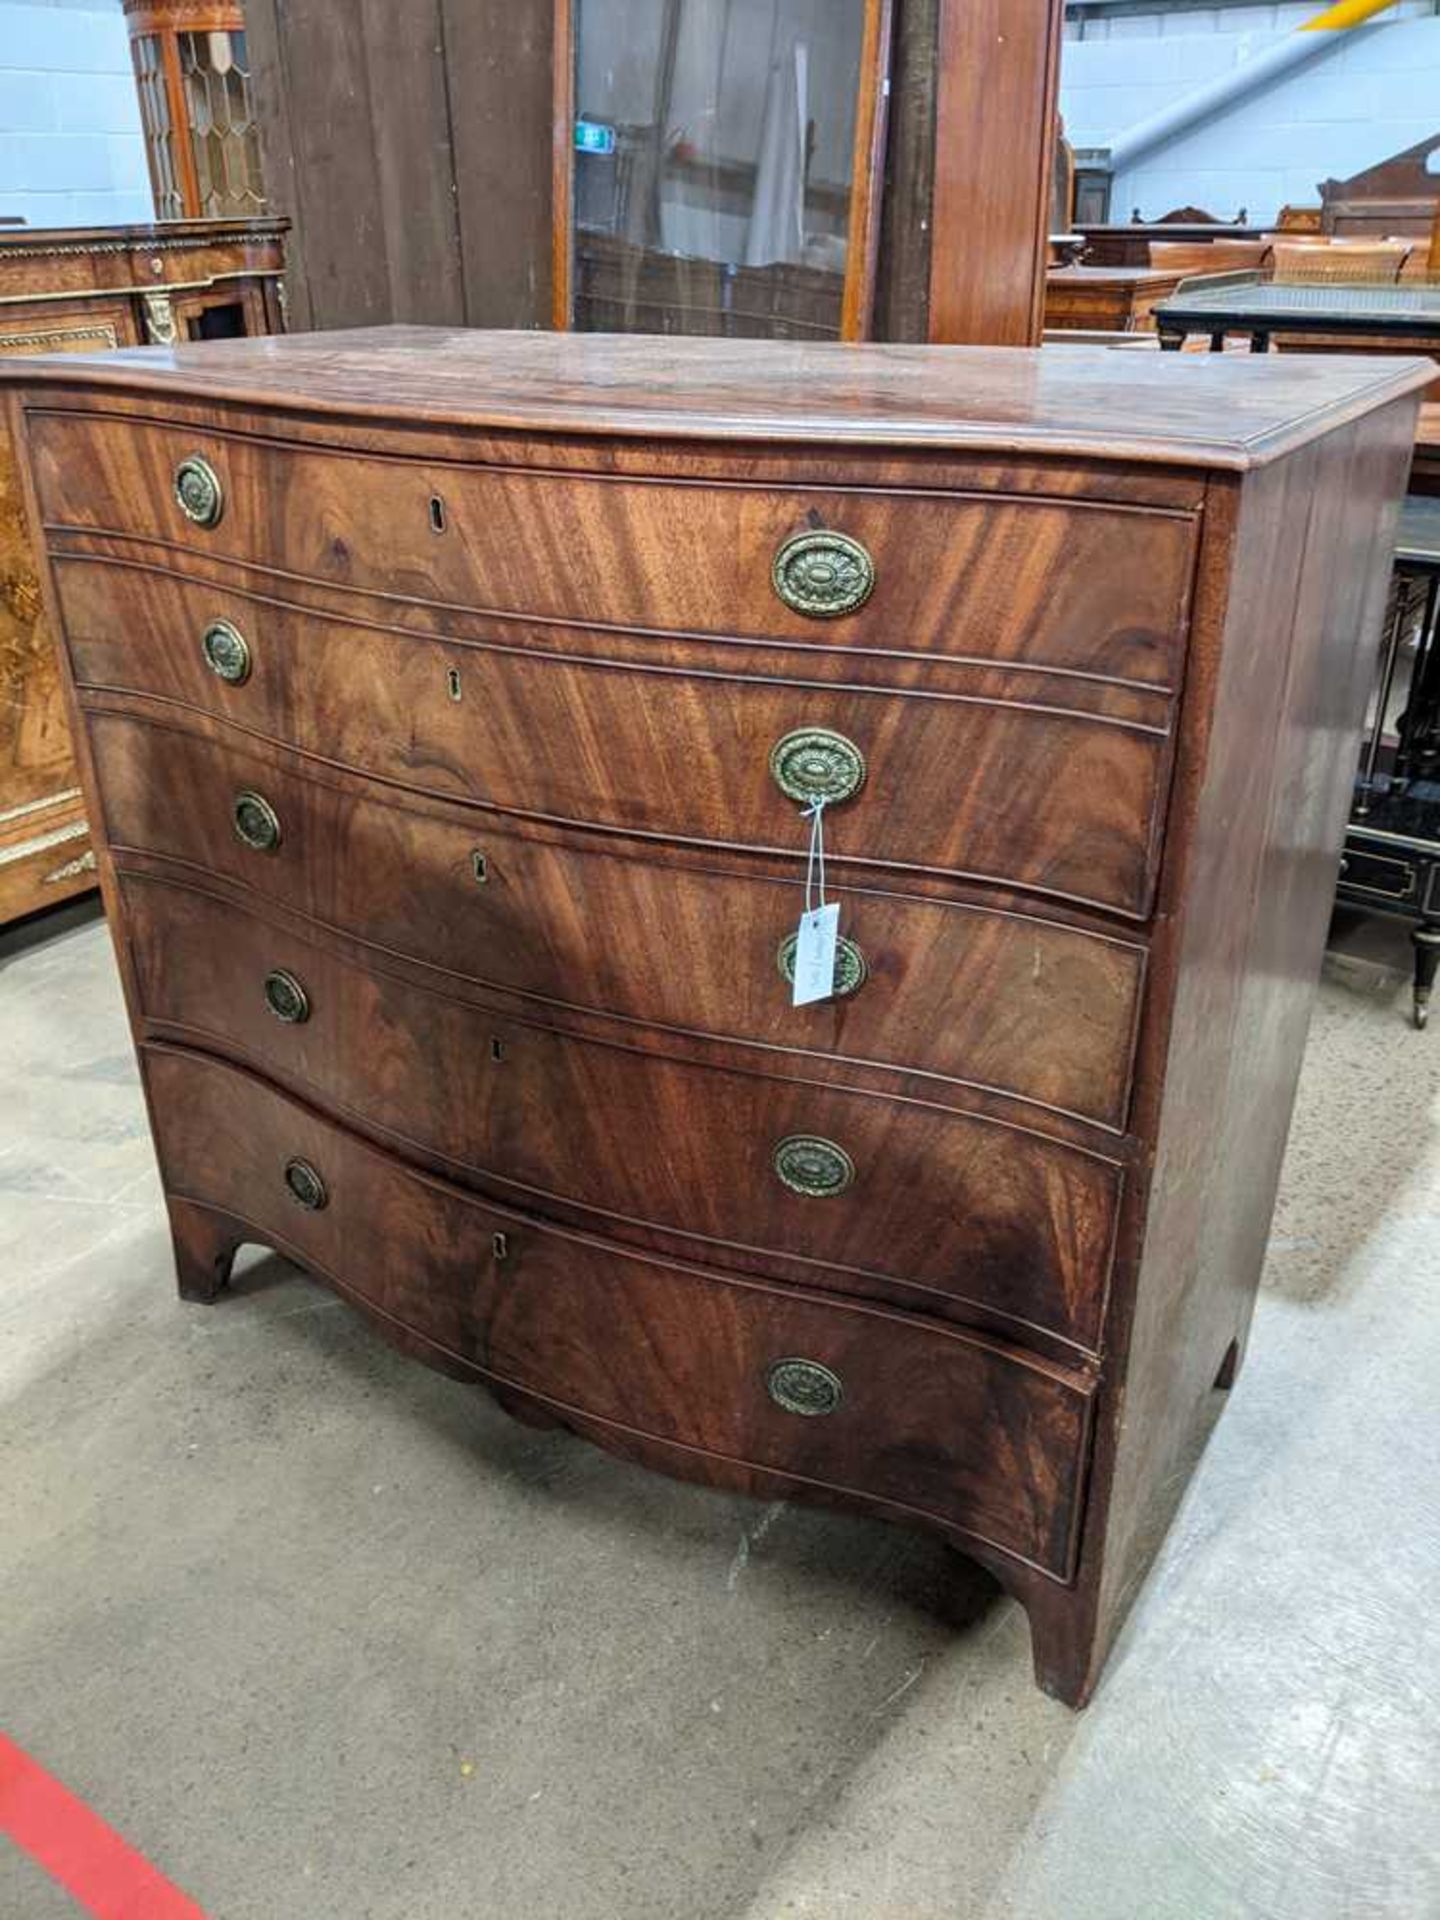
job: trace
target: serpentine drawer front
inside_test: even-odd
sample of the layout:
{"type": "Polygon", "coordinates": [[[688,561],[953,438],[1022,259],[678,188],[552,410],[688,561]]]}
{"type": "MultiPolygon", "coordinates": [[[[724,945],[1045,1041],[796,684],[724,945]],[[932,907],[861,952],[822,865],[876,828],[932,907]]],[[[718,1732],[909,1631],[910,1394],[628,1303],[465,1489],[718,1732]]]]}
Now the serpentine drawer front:
{"type": "Polygon", "coordinates": [[[991,1120],[922,1102],[777,1075],[765,1060],[737,1060],[732,1070],[688,1063],[626,1043],[581,1040],[342,958],[325,942],[195,891],[127,875],[123,887],[141,1004],[152,1029],[243,1060],[327,1108],[531,1205],[563,1201],[601,1213],[607,1233],[648,1225],[695,1237],[690,1253],[770,1271],[796,1269],[813,1285],[876,1293],[933,1310],[987,1316],[1004,1331],[1043,1329],[1084,1348],[1097,1346],[1121,1174],[1115,1162],[991,1120]],[[633,1143],[623,1156],[607,1148],[619,1136],[633,1143]]]}
{"type": "Polygon", "coordinates": [[[718,472],[709,487],[386,459],[349,457],[204,432],[144,430],[107,420],[72,416],[38,420],[34,440],[43,516],[54,527],[111,531],[165,548],[148,557],[183,574],[190,558],[226,557],[285,576],[417,602],[608,627],[797,640],[808,644],[967,656],[1162,688],[1178,683],[1196,538],[1195,513],[1174,510],[1141,517],[1106,502],[1011,498],[988,502],[938,490],[874,491],[858,472],[845,488],[743,486],[718,472]],[[176,502],[173,474],[198,451],[223,489],[223,514],[213,526],[197,525],[176,502]],[[861,552],[872,583],[862,595],[842,566],[829,590],[808,590],[827,540],[861,552]]]}
{"type": "Polygon", "coordinates": [[[768,1498],[812,1498],[927,1528],[986,1565],[1028,1611],[1040,1684],[1076,1705],[1087,1697],[1244,1349],[1330,898],[1386,568],[1385,515],[1402,487],[1428,362],[1028,352],[463,333],[401,328],[1,365],[83,739],[86,794],[160,1161],[182,1297],[215,1301],[242,1241],[266,1242],[341,1292],[404,1350],[492,1390],[516,1417],[565,1426],[633,1463],[768,1498]],[[833,961],[801,946],[801,913],[822,901],[839,909],[833,961]]]}
{"type": "Polygon", "coordinates": [[[275,1241],[438,1349],[451,1362],[656,1440],[916,1510],[1063,1574],[1069,1569],[1091,1386],[1083,1376],[936,1323],[666,1264],[596,1240],[579,1240],[420,1176],[245,1074],[204,1059],[159,1049],[145,1059],[171,1191],[185,1203],[222,1216],[248,1218],[275,1241]],[[832,1376],[836,1403],[793,1404],[808,1384],[801,1361],[832,1376]],[[414,1245],[434,1249],[430,1274],[415,1271],[414,1245]],[[297,1165],[307,1170],[303,1194],[286,1174],[297,1165]]]}
{"type": "Polygon", "coordinates": [[[904,691],[826,683],[805,651],[705,648],[694,642],[620,646],[588,632],[583,643],[623,658],[575,660],[552,630],[505,629],[502,644],[426,641],[196,589],[107,566],[64,564],[58,576],[80,684],[185,699],[233,725],[363,772],[518,813],[709,843],[788,848],[797,838],[796,810],[821,794],[834,806],[834,847],[879,868],[912,867],[967,874],[1140,913],[1150,898],[1168,770],[1172,700],[1094,681],[956,667],[911,667],[904,691]],[[1016,767],[1068,766],[1070,781],[1016,781],[1016,767]]]}
{"type": "Polygon", "coordinates": [[[110,836],[117,849],[186,863],[385,950],[537,1000],[738,1039],[827,1059],[835,1054],[995,1090],[1026,1103],[1015,1118],[1045,1126],[1044,1107],[1123,1128],[1145,955],[1136,941],[1008,911],[859,890],[844,895],[849,960],[835,1000],[795,1009],[784,973],[804,892],[800,863],[783,863],[784,881],[663,863],[656,849],[640,860],[574,836],[537,840],[484,813],[440,808],[340,779],[321,783],[281,757],[106,711],[92,714],[90,735],[106,789],[110,836]],[[256,795],[274,810],[280,837],[262,865],[233,824],[238,795],[256,795]],[[691,957],[683,969],[671,964],[676,944],[691,957]]]}

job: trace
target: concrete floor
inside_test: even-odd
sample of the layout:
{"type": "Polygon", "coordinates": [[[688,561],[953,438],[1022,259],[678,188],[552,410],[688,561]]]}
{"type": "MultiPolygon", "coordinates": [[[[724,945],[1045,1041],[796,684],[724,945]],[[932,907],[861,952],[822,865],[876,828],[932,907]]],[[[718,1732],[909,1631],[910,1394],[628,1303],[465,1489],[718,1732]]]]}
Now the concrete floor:
{"type": "MultiPolygon", "coordinates": [[[[1440,1031],[1420,1037],[1405,1024],[1404,934],[1367,928],[1327,965],[1249,1364],[1093,1707],[1077,1718],[1032,1689],[1023,1617],[976,1571],[917,1535],[786,1505],[762,1507],[649,1478],[566,1438],[516,1427],[481,1395],[395,1357],[355,1315],[271,1256],[254,1256],[237,1294],[214,1309],[180,1306],[108,942],[93,914],[65,912],[0,947],[0,1718],[15,1738],[220,1920],[1109,1920],[1422,1920],[1440,1913],[1436,1412],[1440,1378],[1440,1031]]],[[[76,1911],[31,1863],[0,1841],[0,1916],[40,1920],[76,1911]]]]}

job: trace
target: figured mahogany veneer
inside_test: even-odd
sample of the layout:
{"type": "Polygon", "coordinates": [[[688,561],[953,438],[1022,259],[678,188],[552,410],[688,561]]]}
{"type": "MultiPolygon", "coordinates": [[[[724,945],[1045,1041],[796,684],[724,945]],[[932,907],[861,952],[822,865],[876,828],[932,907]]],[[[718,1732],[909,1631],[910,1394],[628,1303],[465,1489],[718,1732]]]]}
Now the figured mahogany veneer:
{"type": "Polygon", "coordinates": [[[825,1498],[934,1528],[988,1566],[1028,1610],[1040,1683],[1074,1704],[1086,1699],[1244,1351],[1334,879],[1393,530],[1428,362],[1132,356],[471,335],[393,329],[32,364],[6,374],[85,750],[85,779],[187,1299],[213,1299],[242,1239],[269,1241],[360,1304],[398,1344],[632,1460],[766,1498],[825,1498]],[[804,902],[806,821],[780,781],[856,780],[826,814],[827,884],[847,946],[832,998],[795,1009],[779,964],[804,902]],[[771,755],[797,729],[820,734],[797,758],[771,755]],[[788,575],[791,541],[821,560],[788,575]]]}
{"type": "MultiPolygon", "coordinates": [[[[620,1234],[631,1224],[657,1226],[699,1242],[689,1251],[769,1271],[815,1267],[809,1284],[880,1293],[927,1310],[977,1316],[1093,1349],[1098,1344],[1120,1181],[1116,1164],[984,1117],[805,1078],[794,1062],[736,1061],[743,1071],[692,1064],[629,1044],[577,1039],[339,957],[328,945],[195,890],[127,874],[122,883],[141,1009],[149,1027],[206,1050],[229,1053],[413,1155],[418,1153],[541,1209],[560,1201],[605,1214],[620,1234]],[[771,1162],[779,1142],[803,1134],[837,1141],[855,1162],[854,1183],[836,1195],[799,1195],[778,1179],[771,1162]],[[264,982],[277,969],[301,984],[305,1017],[285,1025],[265,1001],[264,982]],[[616,1155],[612,1142],[652,1136],[656,1151],[616,1155]]],[[[788,998],[777,974],[773,997],[788,998]]]]}
{"type": "MultiPolygon", "coordinates": [[[[535,1394],[558,1407],[726,1462],[764,1467],[924,1517],[959,1535],[972,1535],[1064,1577],[1073,1551],[1091,1385],[1083,1376],[939,1324],[659,1261],[557,1230],[407,1169],[250,1076],[219,1063],[160,1049],[143,1058],[172,1205],[209,1212],[223,1237],[230,1219],[287,1251],[462,1370],[535,1394]],[[832,1420],[786,1415],[765,1392],[767,1366],[792,1353],[811,1356],[845,1381],[845,1397],[832,1420]],[[327,1198],[317,1212],[298,1206],[283,1181],[284,1165],[300,1157],[320,1175],[327,1198]]],[[[207,1278],[190,1266],[181,1278],[204,1291],[207,1278]]]]}
{"type": "MultiPolygon", "coordinates": [[[[122,860],[149,853],[218,876],[381,950],[520,995],[552,1011],[572,1007],[812,1056],[849,1059],[985,1089],[1116,1130],[1124,1125],[1145,955],[1137,943],[1027,915],[838,885],[847,937],[861,949],[869,973],[863,992],[793,1009],[776,960],[803,907],[803,870],[793,855],[771,866],[783,879],[759,877],[755,862],[719,870],[674,864],[674,854],[570,837],[535,839],[482,811],[445,807],[311,767],[218,730],[210,737],[190,731],[172,710],[110,710],[91,706],[91,745],[105,785],[109,839],[122,860]],[[284,835],[275,855],[256,855],[235,837],[229,816],[234,793],[258,790],[274,804],[284,835]]],[[[832,861],[832,882],[851,869],[832,861]]],[[[1044,1112],[1015,1116],[1045,1125],[1044,1112]]]]}
{"type": "Polygon", "coordinates": [[[505,811],[713,845],[789,848],[795,843],[795,804],[766,773],[771,747],[796,729],[824,725],[854,741],[866,760],[865,786],[830,817],[831,849],[870,866],[961,873],[1139,913],[1148,905],[1158,850],[1170,744],[1170,703],[1152,695],[1118,715],[1085,711],[1092,687],[1080,682],[1074,710],[1063,710],[1064,687],[1036,687],[1033,676],[931,671],[901,694],[837,683],[813,671],[807,655],[778,651],[719,659],[692,643],[608,648],[617,658],[576,660],[554,633],[462,646],[343,625],[207,591],[184,590],[121,570],[65,564],[57,572],[79,683],[185,697],[263,736],[421,790],[461,795],[505,811]],[[219,617],[245,635],[253,663],[245,683],[230,687],[205,668],[199,637],[219,617]],[[152,632],[172,637],[169,649],[138,644],[152,632]],[[1048,776],[1057,760],[1072,771],[1063,785],[1048,776]],[[171,670],[167,656],[184,651],[188,670],[171,670]]]}
{"type": "Polygon", "coordinates": [[[1055,668],[1163,688],[1176,682],[1197,527],[1193,512],[1136,514],[1106,502],[1083,506],[1040,499],[993,500],[863,487],[765,486],[473,468],[407,459],[355,457],[203,432],[143,431],[109,420],[61,413],[36,420],[33,446],[49,522],[189,547],[170,496],[176,463],[197,451],[224,474],[229,508],[204,549],[274,573],[378,592],[390,598],[593,626],[776,639],[903,653],[914,650],[1055,668]],[[875,564],[875,591],[851,619],[817,636],[814,620],[787,607],[771,588],[771,558],[792,534],[831,526],[864,543],[875,564]]]}

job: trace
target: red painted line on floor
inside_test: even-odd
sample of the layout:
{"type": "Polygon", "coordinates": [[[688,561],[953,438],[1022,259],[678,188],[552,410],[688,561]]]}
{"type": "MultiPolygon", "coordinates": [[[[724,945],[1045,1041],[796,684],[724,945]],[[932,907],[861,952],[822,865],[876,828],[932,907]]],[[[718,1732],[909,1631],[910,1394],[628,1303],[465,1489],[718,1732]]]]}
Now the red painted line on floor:
{"type": "Polygon", "coordinates": [[[0,1829],[98,1920],[208,1920],[203,1911],[80,1800],[0,1732],[0,1829]]]}

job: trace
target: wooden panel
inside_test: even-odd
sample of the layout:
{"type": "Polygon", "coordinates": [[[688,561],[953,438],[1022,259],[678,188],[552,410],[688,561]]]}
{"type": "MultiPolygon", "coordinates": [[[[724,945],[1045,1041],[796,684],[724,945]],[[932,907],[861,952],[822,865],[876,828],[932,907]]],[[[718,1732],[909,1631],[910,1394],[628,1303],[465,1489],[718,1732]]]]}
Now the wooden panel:
{"type": "Polygon", "coordinates": [[[944,0],[941,16],[938,140],[935,170],[929,333],[931,341],[1016,346],[1038,344],[1041,335],[1051,166],[1054,147],[1063,0],[944,0]]]}
{"type": "Polygon", "coordinates": [[[282,8],[265,0],[247,14],[256,57],[256,93],[267,176],[276,206],[294,219],[293,279],[300,289],[298,324],[319,328],[389,319],[455,324],[464,318],[438,0],[366,0],[341,7],[322,0],[293,0],[282,8]]]}
{"type": "Polygon", "coordinates": [[[1100,1336],[1119,1172],[1100,1160],[984,1120],[886,1096],[775,1078],[768,1070],[725,1071],[556,1033],[341,959],[331,947],[205,894],[131,874],[122,888],[143,1016],[178,1039],[235,1057],[366,1127],[516,1194],[525,1206],[563,1201],[631,1223],[656,1225],[715,1247],[690,1247],[691,1257],[740,1259],[773,1273],[780,1255],[812,1265],[811,1285],[863,1293],[886,1281],[904,1284],[883,1290],[922,1309],[1004,1321],[1021,1337],[1040,1328],[1093,1350],[1100,1336]],[[817,1198],[789,1190],[771,1164],[779,1142],[802,1134],[836,1142],[851,1159],[855,1177],[846,1191],[817,1198]],[[266,1005],[262,983],[278,967],[300,982],[309,1006],[303,1022],[283,1024],[266,1005]],[[622,1156],[611,1145],[623,1136],[636,1144],[622,1156]]]}
{"type": "Polygon", "coordinates": [[[547,324],[551,302],[549,262],[551,85],[551,7],[539,0],[517,7],[512,0],[440,0],[456,203],[463,258],[465,323],[476,327],[531,328],[547,324]]]}
{"type": "Polygon", "coordinates": [[[145,1069],[168,1192],[246,1222],[252,1232],[489,1379],[539,1392],[562,1407],[715,1455],[772,1468],[907,1509],[955,1533],[974,1534],[1063,1578],[1068,1571],[1081,1485],[1090,1390],[1079,1377],[962,1332],[886,1311],[668,1265],[477,1203],[453,1188],[416,1174],[246,1075],[196,1055],[150,1051],[145,1069]],[[770,1367],[794,1355],[820,1363],[841,1378],[845,1398],[830,1417],[806,1418],[778,1407],[765,1388],[770,1367]],[[316,1213],[297,1207],[282,1181],[289,1158],[304,1157],[323,1175],[329,1201],[316,1213]]]}
{"type": "Polygon", "coordinates": [[[1087,1693],[1169,1521],[1189,1472],[1241,1363],[1260,1274],[1338,866],[1374,649],[1355,640],[1378,634],[1415,411],[1413,398],[1355,433],[1339,433],[1278,471],[1246,481],[1242,500],[1216,491],[1202,573],[1203,613],[1197,614],[1197,722],[1177,775],[1175,850],[1165,884],[1177,914],[1156,954],[1157,970],[1176,984],[1157,993],[1145,1041],[1136,1125],[1156,1132],[1153,1180],[1132,1189],[1136,1215],[1121,1236],[1145,1234],[1132,1311],[1115,1328],[1117,1363],[1132,1381],[1121,1408],[1110,1406],[1100,1432],[1098,1487],[1087,1523],[1106,1539],[1079,1596],[1080,1615],[1096,1622],[1088,1651],[1067,1641],[1065,1687],[1087,1693]],[[1232,583],[1222,633],[1210,626],[1222,576],[1232,583]],[[1272,634],[1273,646],[1255,647],[1258,632],[1272,634]]]}
{"type": "Polygon", "coordinates": [[[306,579],[454,608],[669,633],[782,639],[826,650],[851,648],[1015,662],[1163,690],[1178,685],[1196,533],[1195,518],[1036,499],[986,499],[938,494],[625,481],[331,456],[234,438],[133,430],[99,416],[55,416],[38,419],[31,435],[44,513],[49,526],[130,532],[203,554],[236,557],[306,579]],[[773,557],[788,538],[825,525],[863,544],[875,565],[875,590],[857,612],[822,620],[788,607],[772,584],[773,557]],[[180,460],[201,449],[226,489],[226,514],[214,530],[192,528],[175,503],[172,476],[180,460]],[[437,499],[445,531],[434,530],[437,499]]]}
{"type": "Polygon", "coordinates": [[[931,212],[933,201],[940,0],[897,0],[881,215],[874,336],[878,340],[920,342],[928,336],[931,250],[931,212]]]}
{"type": "Polygon", "coordinates": [[[656,1026],[729,1036],[765,1047],[926,1071],[933,1098],[944,1099],[947,1080],[1014,1093],[1042,1106],[1121,1127],[1144,957],[1139,947],[1031,917],[835,886],[846,934],[862,948],[870,978],[853,998],[795,1009],[777,967],[777,949],[803,907],[802,862],[783,883],[732,868],[718,875],[677,865],[650,848],[643,859],[597,849],[593,838],[534,839],[483,813],[370,794],[356,783],[302,779],[287,756],[96,712],[89,726],[106,783],[109,836],[115,845],[183,861],[376,946],[560,1009],[579,1006],[656,1026]],[[242,786],[266,793],[287,830],[277,857],[255,855],[230,828],[229,797],[242,786]],[[485,884],[476,885],[474,852],[485,857],[485,884]]]}
{"type": "Polygon", "coordinates": [[[363,41],[370,84],[371,124],[377,174],[379,235],[388,282],[386,317],[398,321],[477,324],[467,311],[458,236],[458,208],[450,162],[451,102],[448,90],[446,23],[439,0],[361,0],[352,29],[363,41]]]}

